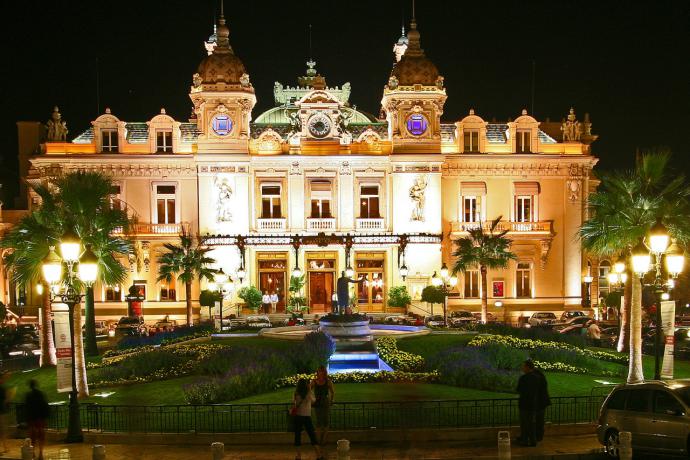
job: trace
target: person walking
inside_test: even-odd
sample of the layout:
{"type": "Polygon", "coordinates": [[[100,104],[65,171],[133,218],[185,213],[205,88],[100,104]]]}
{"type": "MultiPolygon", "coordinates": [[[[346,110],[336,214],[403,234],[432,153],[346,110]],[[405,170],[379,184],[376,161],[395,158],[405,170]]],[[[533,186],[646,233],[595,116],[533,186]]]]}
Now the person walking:
{"type": "Polygon", "coordinates": [[[266,292],[262,295],[262,303],[263,313],[268,314],[270,311],[270,305],[271,299],[269,294],[268,291],[264,291],[266,292]]]}
{"type": "Polygon", "coordinates": [[[43,392],[38,389],[38,385],[36,380],[32,379],[29,383],[30,390],[25,399],[25,408],[26,420],[28,425],[29,435],[34,449],[38,449],[37,460],[43,460],[43,452],[45,441],[45,433],[46,423],[50,413],[50,408],[43,392]]]}
{"type": "Polygon", "coordinates": [[[590,321],[588,325],[587,330],[588,337],[592,345],[599,346],[601,341],[601,330],[599,326],[596,321],[590,321]]]}
{"type": "Polygon", "coordinates": [[[9,374],[4,372],[0,374],[0,440],[2,444],[2,450],[0,450],[0,454],[4,454],[8,451],[7,438],[7,432],[8,426],[7,415],[9,412],[9,406],[11,397],[9,389],[6,385],[6,382],[9,374]]]}
{"type": "Polygon", "coordinates": [[[278,293],[274,291],[270,296],[271,310],[274,315],[277,311],[277,305],[279,301],[278,293]]]}
{"type": "Polygon", "coordinates": [[[532,360],[528,359],[523,363],[522,367],[523,375],[518,379],[517,391],[519,395],[519,399],[518,403],[520,423],[520,435],[515,442],[519,445],[530,446],[536,446],[536,422],[539,392],[539,378],[534,372],[535,368],[532,360]]]}
{"type": "Polygon", "coordinates": [[[316,399],[313,392],[310,388],[309,382],[305,379],[299,379],[293,398],[293,406],[292,413],[294,417],[294,445],[296,449],[296,460],[301,460],[301,433],[303,428],[306,431],[317,456],[317,460],[323,459],[320,447],[317,440],[311,416],[312,404],[316,399]]]}
{"type": "Polygon", "coordinates": [[[537,396],[537,406],[535,422],[535,439],[537,443],[541,442],[543,440],[545,428],[545,412],[547,407],[551,405],[548,389],[548,384],[545,376],[540,370],[536,368],[532,371],[537,378],[538,385],[537,396]]]}
{"type": "Polygon", "coordinates": [[[324,446],[326,442],[326,438],[329,430],[330,422],[330,410],[334,400],[334,387],[332,381],[328,375],[326,367],[322,365],[318,367],[315,379],[311,381],[311,388],[315,395],[315,401],[313,405],[315,409],[317,438],[320,446],[324,446]]]}

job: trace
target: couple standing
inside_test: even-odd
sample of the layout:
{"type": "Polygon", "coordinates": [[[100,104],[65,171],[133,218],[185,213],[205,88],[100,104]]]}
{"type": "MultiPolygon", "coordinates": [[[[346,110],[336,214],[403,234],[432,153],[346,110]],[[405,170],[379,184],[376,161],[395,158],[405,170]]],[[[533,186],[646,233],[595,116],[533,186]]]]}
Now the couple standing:
{"type": "Polygon", "coordinates": [[[551,403],[548,391],[548,387],[546,379],[544,375],[540,370],[536,369],[533,361],[530,358],[523,363],[522,368],[523,374],[519,379],[517,389],[519,394],[520,434],[516,441],[517,445],[530,446],[534,446],[543,439],[545,423],[545,410],[551,403]]]}
{"type": "Polygon", "coordinates": [[[294,444],[296,448],[296,460],[301,460],[301,433],[303,429],[306,431],[317,456],[317,460],[325,458],[321,449],[325,443],[330,423],[330,408],[334,399],[334,388],[325,366],[320,366],[317,370],[316,376],[310,383],[305,379],[299,379],[293,399],[293,406],[292,410],[294,425],[294,444]],[[312,420],[312,407],[316,416],[316,434],[312,420]]]}

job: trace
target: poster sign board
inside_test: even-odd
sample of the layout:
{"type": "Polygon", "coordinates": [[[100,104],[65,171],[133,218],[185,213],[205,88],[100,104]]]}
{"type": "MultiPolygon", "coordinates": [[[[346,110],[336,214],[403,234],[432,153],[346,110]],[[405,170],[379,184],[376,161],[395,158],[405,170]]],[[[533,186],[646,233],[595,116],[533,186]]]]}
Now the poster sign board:
{"type": "Polygon", "coordinates": [[[70,335],[69,320],[69,312],[65,310],[63,311],[54,311],[54,322],[56,346],[57,368],[57,391],[62,393],[72,391],[72,360],[71,356],[72,348],[72,343],[70,335]]]}
{"type": "Polygon", "coordinates": [[[214,306],[212,310],[213,311],[214,325],[216,330],[221,331],[221,325],[222,327],[220,308],[220,302],[216,301],[214,306]]]}
{"type": "Polygon", "coordinates": [[[663,333],[664,345],[663,360],[661,370],[661,378],[666,379],[673,379],[674,362],[675,318],[675,301],[663,301],[660,303],[661,309],[661,324],[663,333]]]}

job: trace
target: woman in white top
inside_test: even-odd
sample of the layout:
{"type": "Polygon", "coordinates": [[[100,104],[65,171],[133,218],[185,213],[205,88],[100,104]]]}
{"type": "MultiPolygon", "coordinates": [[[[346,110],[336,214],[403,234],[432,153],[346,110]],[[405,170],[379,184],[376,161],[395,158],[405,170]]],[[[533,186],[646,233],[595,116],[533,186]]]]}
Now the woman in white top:
{"type": "Polygon", "coordinates": [[[262,302],[263,312],[267,314],[271,311],[269,311],[270,303],[270,296],[267,291],[263,294],[262,298],[262,302]]]}
{"type": "Polygon", "coordinates": [[[309,383],[306,379],[299,379],[293,398],[294,432],[294,445],[296,448],[296,460],[301,460],[301,433],[303,428],[307,433],[317,456],[317,460],[323,459],[320,447],[318,444],[314,428],[311,417],[312,404],[316,399],[314,393],[310,388],[309,383]]]}

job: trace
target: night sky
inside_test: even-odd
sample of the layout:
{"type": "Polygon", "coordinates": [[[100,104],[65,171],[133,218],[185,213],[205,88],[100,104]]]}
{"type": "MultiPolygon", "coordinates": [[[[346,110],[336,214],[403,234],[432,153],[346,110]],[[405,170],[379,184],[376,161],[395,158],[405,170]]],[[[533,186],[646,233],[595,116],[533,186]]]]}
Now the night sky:
{"type": "MultiPolygon", "coordinates": [[[[690,1],[502,1],[418,0],[416,11],[423,48],[444,76],[448,95],[443,121],[452,122],[461,118],[472,108],[488,121],[516,118],[524,107],[531,111],[532,68],[536,68],[534,114],[538,120],[560,120],[573,105],[580,119],[589,111],[595,134],[601,135],[593,148],[602,170],[631,166],[636,150],[667,146],[674,154],[679,169],[690,175],[690,1]]],[[[163,107],[177,120],[186,121],[192,108],[188,95],[192,75],[205,53],[202,43],[210,34],[218,1],[39,2],[26,1],[3,4],[2,45],[5,77],[1,122],[3,202],[9,204],[16,180],[16,120],[48,120],[54,104],[59,105],[72,137],[83,131],[97,115],[97,73],[100,90],[100,111],[108,107],[124,121],[147,121],[163,107]]],[[[273,82],[295,85],[297,76],[303,75],[308,54],[308,24],[313,24],[313,56],[330,86],[352,82],[351,102],[363,111],[378,114],[382,92],[393,63],[392,45],[400,35],[402,16],[408,24],[412,7],[409,0],[236,1],[226,0],[225,11],[232,46],[247,68],[259,99],[253,117],[273,105],[273,82]]]]}

